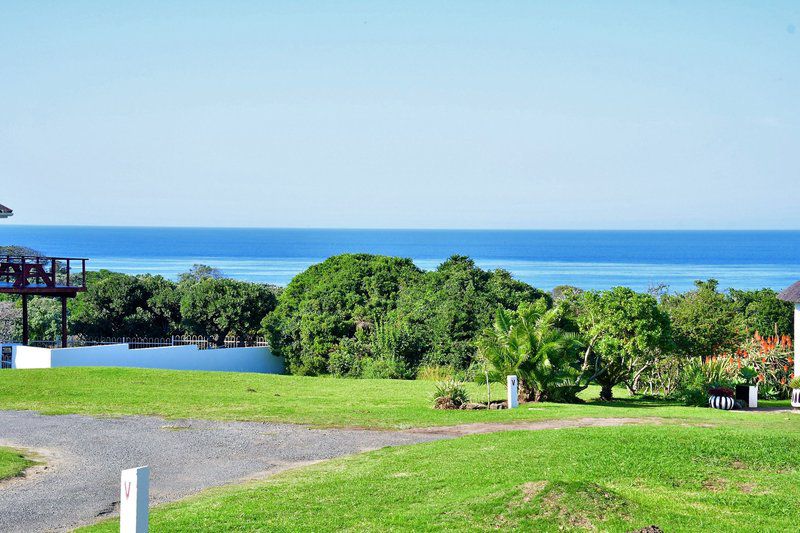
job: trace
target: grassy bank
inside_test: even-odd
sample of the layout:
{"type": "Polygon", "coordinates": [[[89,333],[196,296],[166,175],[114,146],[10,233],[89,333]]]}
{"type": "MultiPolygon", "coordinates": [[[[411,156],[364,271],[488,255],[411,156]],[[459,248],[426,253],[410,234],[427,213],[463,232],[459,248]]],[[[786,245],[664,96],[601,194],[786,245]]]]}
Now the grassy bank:
{"type": "MultiPolygon", "coordinates": [[[[800,425],[794,424],[780,432],[762,429],[664,426],[635,426],[489,434],[402,448],[389,448],[289,472],[259,483],[210,491],[194,498],[155,509],[151,516],[151,526],[158,531],[284,530],[343,530],[374,531],[397,530],[488,530],[496,528],[543,531],[600,529],[610,531],[627,531],[654,524],[667,531],[794,531],[800,511],[800,425]]],[[[114,521],[88,529],[92,531],[117,531],[119,526],[114,521]]]]}
{"type": "Polygon", "coordinates": [[[20,474],[29,467],[35,464],[34,462],[26,458],[20,451],[10,448],[0,447],[0,480],[2,480],[16,476],[20,474]]]}
{"type": "MultiPolygon", "coordinates": [[[[303,423],[321,426],[353,426],[383,428],[402,428],[492,421],[496,422],[578,417],[663,417],[695,420],[754,419],[751,413],[724,413],[701,408],[688,408],[667,402],[624,399],[610,403],[591,401],[582,405],[548,404],[529,404],[510,411],[438,411],[431,409],[434,383],[425,381],[361,380],[235,373],[174,371],[112,368],[56,368],[56,369],[4,371],[0,384],[0,409],[36,410],[47,414],[134,415],[155,415],[171,418],[192,418],[303,423]]],[[[486,391],[476,384],[472,387],[473,399],[483,400],[486,391]]],[[[503,397],[504,388],[496,388],[495,397],[503,397]]],[[[596,391],[586,391],[586,398],[596,397],[596,391]]]]}

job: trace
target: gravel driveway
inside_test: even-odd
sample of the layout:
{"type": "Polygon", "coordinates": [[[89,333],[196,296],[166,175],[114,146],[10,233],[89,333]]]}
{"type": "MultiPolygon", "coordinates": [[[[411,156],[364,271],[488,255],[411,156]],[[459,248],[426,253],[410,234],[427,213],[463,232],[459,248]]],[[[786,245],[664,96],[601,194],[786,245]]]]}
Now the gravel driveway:
{"type": "Polygon", "coordinates": [[[153,505],[181,498],[206,488],[273,473],[307,463],[389,446],[416,443],[440,439],[446,436],[435,434],[347,429],[323,430],[288,424],[171,420],[149,417],[98,418],[76,415],[44,416],[28,411],[0,411],[0,445],[32,449],[42,454],[47,467],[35,469],[25,478],[0,482],[0,531],[56,531],[67,530],[117,512],[120,474],[121,469],[147,465],[151,467],[150,499],[153,505]]]}

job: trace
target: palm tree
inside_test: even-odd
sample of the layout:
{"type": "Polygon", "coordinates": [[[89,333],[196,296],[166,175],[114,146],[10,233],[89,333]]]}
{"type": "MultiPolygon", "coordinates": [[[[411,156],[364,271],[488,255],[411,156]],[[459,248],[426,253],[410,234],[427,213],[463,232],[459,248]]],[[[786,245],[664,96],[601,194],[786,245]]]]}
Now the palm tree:
{"type": "Polygon", "coordinates": [[[562,389],[574,386],[578,372],[575,366],[577,354],[583,343],[577,334],[566,332],[557,327],[558,315],[556,309],[547,309],[547,303],[542,299],[530,304],[522,303],[516,311],[498,310],[493,325],[479,341],[479,352],[485,364],[487,381],[504,382],[507,375],[516,374],[519,379],[519,401],[541,401],[549,399],[559,399],[562,389]]]}

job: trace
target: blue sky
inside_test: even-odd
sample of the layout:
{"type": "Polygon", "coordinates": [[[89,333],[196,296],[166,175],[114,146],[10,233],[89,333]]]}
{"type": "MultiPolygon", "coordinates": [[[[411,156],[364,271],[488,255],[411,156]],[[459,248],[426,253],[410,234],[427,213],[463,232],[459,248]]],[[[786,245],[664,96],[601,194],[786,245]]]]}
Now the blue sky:
{"type": "Polygon", "coordinates": [[[5,224],[175,225],[192,226],[475,228],[800,228],[800,1],[643,2],[375,1],[276,2],[17,2],[6,0],[0,4],[0,199],[17,211],[5,224]]]}

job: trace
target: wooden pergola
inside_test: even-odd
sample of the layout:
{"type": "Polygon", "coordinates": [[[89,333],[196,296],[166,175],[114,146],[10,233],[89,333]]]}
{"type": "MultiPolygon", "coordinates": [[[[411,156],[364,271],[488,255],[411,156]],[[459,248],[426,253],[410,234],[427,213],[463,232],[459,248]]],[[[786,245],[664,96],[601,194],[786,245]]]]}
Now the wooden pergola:
{"type": "Polygon", "coordinates": [[[28,303],[30,296],[53,297],[61,299],[61,347],[67,347],[67,300],[86,290],[86,258],[45,257],[35,256],[15,256],[7,255],[0,258],[0,293],[21,295],[22,301],[22,314],[23,344],[27,345],[29,341],[28,303]]]}

